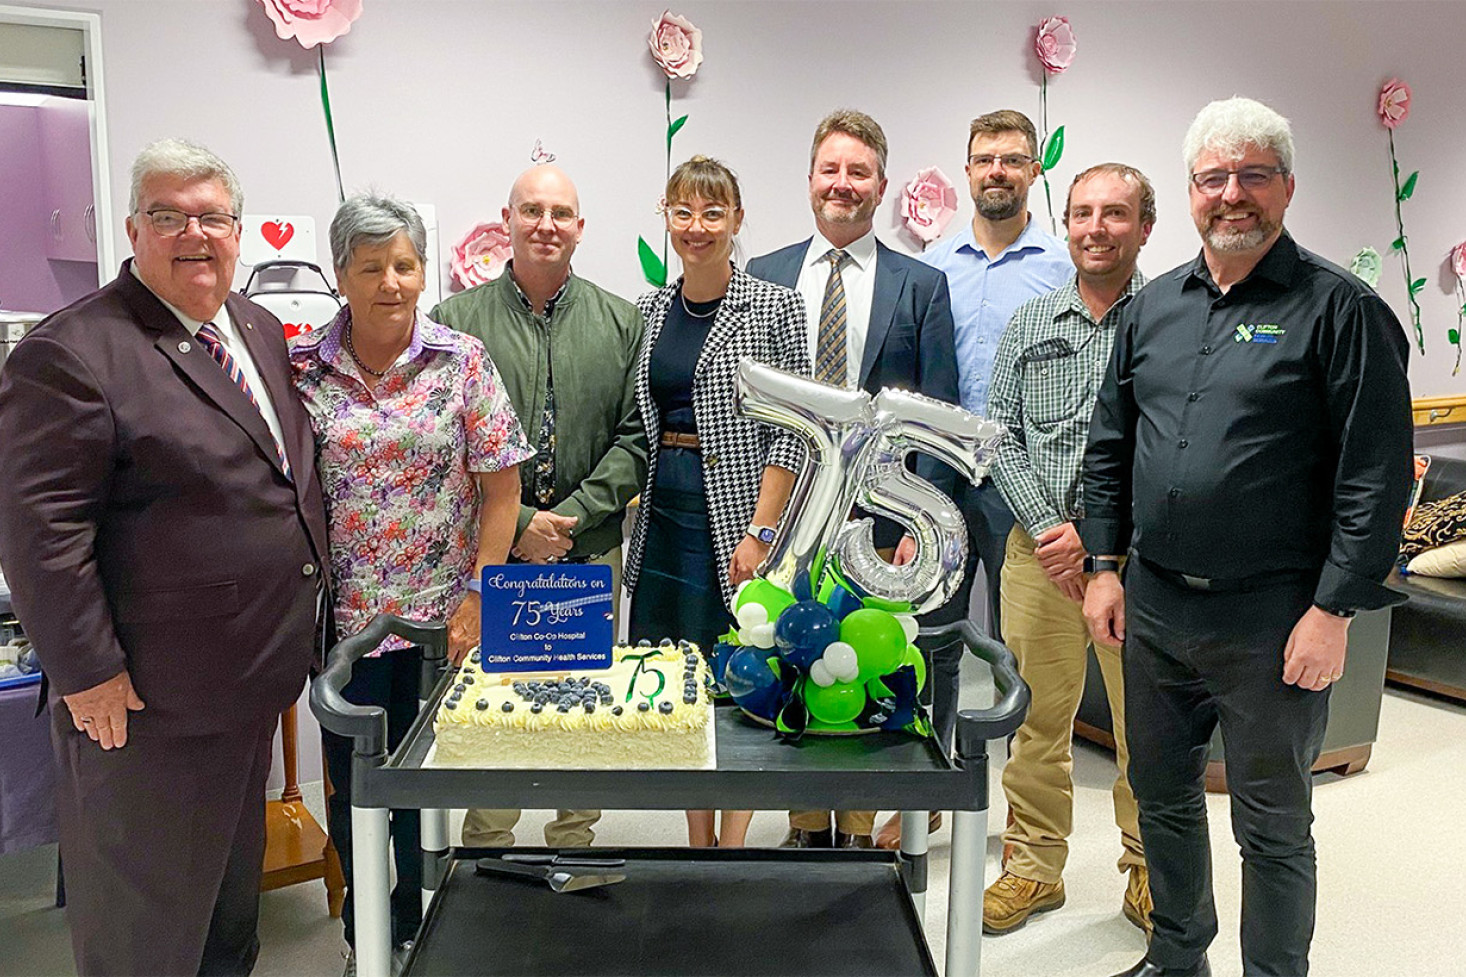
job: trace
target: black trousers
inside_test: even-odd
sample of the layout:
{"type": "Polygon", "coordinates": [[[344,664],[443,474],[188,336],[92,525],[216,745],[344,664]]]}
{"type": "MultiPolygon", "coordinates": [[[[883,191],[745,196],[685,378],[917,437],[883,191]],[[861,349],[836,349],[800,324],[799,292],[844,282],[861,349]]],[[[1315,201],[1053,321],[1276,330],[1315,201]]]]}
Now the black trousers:
{"type": "MultiPolygon", "coordinates": [[[[377,657],[359,659],[353,667],[352,678],[343,691],[345,699],[355,704],[383,706],[388,714],[388,751],[397,748],[418,713],[421,650],[416,647],[391,651],[377,657]]],[[[414,938],[421,921],[421,892],[423,877],[419,810],[390,810],[389,829],[396,879],[390,898],[393,946],[414,938]]],[[[354,947],[354,905],[352,879],[351,770],[352,740],[322,729],[323,752],[334,791],[328,801],[330,835],[340,857],[347,885],[342,916],[346,942],[354,947]]]]}
{"type": "Polygon", "coordinates": [[[1310,605],[1317,575],[1293,578],[1250,592],[1213,593],[1190,590],[1132,558],[1126,572],[1126,641],[1123,651],[1127,734],[1130,748],[1129,778],[1139,806],[1139,822],[1150,872],[1154,930],[1148,959],[1165,968],[1188,968],[1199,960],[1217,933],[1203,780],[1213,730],[1219,723],[1224,744],[1233,833],[1242,854],[1241,950],[1247,977],[1298,977],[1307,973],[1316,902],[1316,861],[1311,829],[1311,769],[1321,750],[1328,713],[1328,692],[1310,692],[1282,682],[1282,653],[1292,628],[1310,605]]]}
{"type": "MultiPolygon", "coordinates": [[[[1001,641],[1000,580],[1007,539],[1015,523],[1013,514],[991,480],[985,480],[980,487],[963,486],[958,500],[969,534],[969,555],[960,589],[946,604],[922,618],[922,626],[935,626],[967,618],[973,582],[980,562],[986,579],[991,637],[1001,641]]],[[[953,745],[960,677],[960,664],[965,651],[960,642],[936,642],[922,638],[918,643],[928,658],[934,731],[940,744],[950,753],[953,745]]]]}

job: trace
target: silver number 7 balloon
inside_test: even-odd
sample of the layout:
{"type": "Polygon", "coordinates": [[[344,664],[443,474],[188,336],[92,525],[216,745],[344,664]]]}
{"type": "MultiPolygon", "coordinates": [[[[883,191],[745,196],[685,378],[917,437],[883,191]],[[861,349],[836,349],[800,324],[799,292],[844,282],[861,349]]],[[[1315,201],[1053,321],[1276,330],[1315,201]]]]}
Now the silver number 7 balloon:
{"type": "Polygon", "coordinates": [[[796,432],[809,449],[777,535],[761,570],[767,580],[798,595],[807,581],[812,590],[830,557],[845,578],[873,595],[912,603],[917,614],[943,605],[959,587],[967,549],[967,535],[960,511],[946,495],[905,468],[904,459],[912,451],[922,451],[941,459],[976,484],[988,471],[1003,427],[950,404],[895,389],[882,390],[875,398],[863,391],[833,387],[744,358],[738,368],[735,401],[739,413],[796,432]],[[849,521],[849,513],[856,502],[868,511],[892,518],[910,532],[917,544],[914,561],[899,568],[885,562],[874,551],[871,520],[849,521]]]}

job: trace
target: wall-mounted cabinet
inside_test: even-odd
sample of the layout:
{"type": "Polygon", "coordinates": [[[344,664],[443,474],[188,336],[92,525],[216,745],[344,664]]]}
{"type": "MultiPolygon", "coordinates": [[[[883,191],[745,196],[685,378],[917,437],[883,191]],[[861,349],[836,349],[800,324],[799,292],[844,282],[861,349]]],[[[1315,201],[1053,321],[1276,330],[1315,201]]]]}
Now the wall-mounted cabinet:
{"type": "Polygon", "coordinates": [[[46,255],[52,259],[95,263],[97,259],[97,233],[93,183],[91,143],[91,108],[90,102],[52,97],[38,107],[40,144],[43,180],[42,204],[46,227],[46,255]]]}

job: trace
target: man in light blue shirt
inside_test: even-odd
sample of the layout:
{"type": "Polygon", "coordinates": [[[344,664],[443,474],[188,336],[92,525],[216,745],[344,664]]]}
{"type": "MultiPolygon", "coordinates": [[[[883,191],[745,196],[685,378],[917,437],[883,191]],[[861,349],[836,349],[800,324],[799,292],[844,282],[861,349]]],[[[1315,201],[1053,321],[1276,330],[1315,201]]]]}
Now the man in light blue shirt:
{"type": "MultiPolygon", "coordinates": [[[[1036,130],[1028,117],[1014,110],[999,110],[971,121],[966,169],[976,210],[971,226],[921,255],[921,260],[946,273],[951,293],[961,406],[986,417],[989,385],[999,341],[1014,311],[1026,301],[1061,286],[1073,276],[1074,269],[1065,244],[1040,228],[1026,208],[1029,189],[1042,172],[1036,130]]],[[[959,498],[974,552],[959,593],[922,623],[943,623],[965,617],[977,561],[981,559],[987,582],[991,634],[1000,638],[999,577],[1007,538],[1015,519],[990,479],[977,488],[963,486],[959,498]]],[[[933,718],[940,741],[949,747],[954,726],[960,645],[926,649],[933,663],[933,718]]]]}

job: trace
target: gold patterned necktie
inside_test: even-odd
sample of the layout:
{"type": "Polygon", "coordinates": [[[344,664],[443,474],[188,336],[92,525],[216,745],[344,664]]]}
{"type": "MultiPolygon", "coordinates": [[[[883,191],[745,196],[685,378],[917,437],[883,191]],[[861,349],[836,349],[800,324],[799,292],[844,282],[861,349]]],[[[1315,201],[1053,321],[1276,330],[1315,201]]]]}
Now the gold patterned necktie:
{"type": "Polygon", "coordinates": [[[847,381],[847,326],[846,299],[840,267],[849,256],[842,249],[831,249],[823,258],[832,264],[821,307],[815,363],[815,377],[818,381],[844,387],[847,381]]]}

